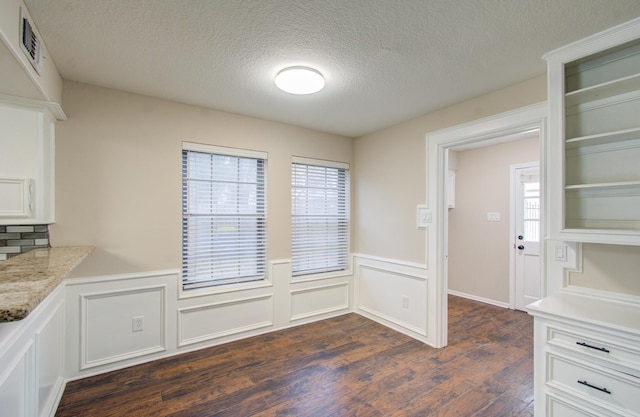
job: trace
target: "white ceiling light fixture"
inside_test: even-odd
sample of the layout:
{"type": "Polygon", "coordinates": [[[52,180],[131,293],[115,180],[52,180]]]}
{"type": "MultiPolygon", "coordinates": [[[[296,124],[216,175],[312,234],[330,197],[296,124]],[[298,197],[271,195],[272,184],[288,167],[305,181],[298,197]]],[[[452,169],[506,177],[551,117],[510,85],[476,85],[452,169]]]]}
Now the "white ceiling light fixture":
{"type": "Polygon", "coordinates": [[[321,73],[314,69],[308,67],[296,66],[286,68],[280,71],[275,78],[275,82],[276,86],[287,93],[303,95],[304,94],[313,94],[323,89],[325,85],[325,81],[321,73]]]}

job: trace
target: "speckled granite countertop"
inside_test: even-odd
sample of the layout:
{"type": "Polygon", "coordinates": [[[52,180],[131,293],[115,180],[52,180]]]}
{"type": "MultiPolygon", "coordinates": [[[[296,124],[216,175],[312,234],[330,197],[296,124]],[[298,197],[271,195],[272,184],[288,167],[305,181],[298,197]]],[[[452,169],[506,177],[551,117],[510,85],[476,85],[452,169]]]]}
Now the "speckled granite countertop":
{"type": "Polygon", "coordinates": [[[48,295],[52,292],[73,269],[94,249],[90,245],[80,247],[61,247],[45,249],[37,249],[5,261],[0,262],[0,322],[8,322],[22,320],[48,295]]]}

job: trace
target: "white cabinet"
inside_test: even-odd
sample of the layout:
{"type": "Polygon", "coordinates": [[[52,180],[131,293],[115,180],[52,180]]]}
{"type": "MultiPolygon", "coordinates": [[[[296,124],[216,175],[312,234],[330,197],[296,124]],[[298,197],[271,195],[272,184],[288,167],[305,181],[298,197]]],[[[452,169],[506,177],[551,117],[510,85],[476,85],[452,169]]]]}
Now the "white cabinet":
{"type": "Polygon", "coordinates": [[[0,100],[0,225],[29,224],[48,224],[54,222],[54,195],[55,191],[54,172],[54,129],[55,119],[46,107],[11,103],[0,100]]]}
{"type": "Polygon", "coordinates": [[[535,417],[598,416],[640,416],[640,305],[573,294],[560,293],[528,306],[530,314],[534,315],[535,417]]]}
{"type": "Polygon", "coordinates": [[[550,216],[551,237],[559,240],[640,245],[640,116],[640,19],[629,22],[544,55],[548,63],[549,97],[549,137],[548,156],[550,168],[549,183],[551,211],[560,215],[550,216]]]}
{"type": "Polygon", "coordinates": [[[60,285],[22,321],[0,323],[0,416],[23,417],[46,417],[54,415],[65,386],[64,369],[64,284],[60,285]]]}

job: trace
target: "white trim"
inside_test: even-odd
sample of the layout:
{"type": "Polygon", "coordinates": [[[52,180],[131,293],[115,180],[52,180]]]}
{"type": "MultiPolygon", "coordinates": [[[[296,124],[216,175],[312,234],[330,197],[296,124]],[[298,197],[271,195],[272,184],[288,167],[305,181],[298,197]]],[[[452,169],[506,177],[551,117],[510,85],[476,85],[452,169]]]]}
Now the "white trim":
{"type": "Polygon", "coordinates": [[[403,272],[389,268],[379,267],[371,265],[359,264],[359,269],[368,269],[381,272],[391,272],[397,275],[402,276],[419,281],[424,282],[428,281],[428,276],[416,274],[413,273],[403,272]]]}
{"type": "Polygon", "coordinates": [[[323,273],[303,275],[295,276],[291,276],[290,284],[294,284],[306,282],[323,281],[329,279],[337,278],[346,277],[353,275],[352,267],[349,267],[349,269],[329,272],[323,273]]]}
{"type": "Polygon", "coordinates": [[[41,111],[47,110],[57,119],[55,120],[64,121],[68,119],[62,108],[59,104],[54,102],[14,96],[4,94],[0,94],[0,104],[8,104],[14,107],[30,110],[41,111]]]}
{"type": "Polygon", "coordinates": [[[631,39],[636,38],[640,35],[640,17],[621,24],[566,45],[546,53],[542,57],[543,61],[556,56],[560,57],[562,63],[567,63],[579,59],[592,54],[595,47],[603,49],[610,45],[616,45],[627,42],[631,39]]]}
{"type": "Polygon", "coordinates": [[[343,162],[326,160],[310,158],[304,157],[292,156],[292,163],[299,164],[328,167],[347,170],[351,169],[349,163],[345,163],[343,162]]]}
{"type": "MultiPolygon", "coordinates": [[[[428,248],[427,261],[433,275],[429,286],[428,313],[428,328],[434,330],[431,334],[431,344],[436,347],[442,347],[447,345],[448,320],[447,315],[447,283],[448,231],[446,226],[448,221],[448,211],[446,195],[446,180],[448,173],[448,162],[446,157],[448,149],[457,146],[471,144],[519,133],[529,129],[540,128],[541,184],[545,188],[547,177],[544,158],[546,142],[548,109],[546,101],[471,122],[426,134],[426,143],[428,165],[427,186],[428,205],[432,212],[432,226],[428,235],[428,248]]],[[[545,244],[541,241],[541,269],[545,268],[545,244]]],[[[546,205],[543,199],[541,204],[543,224],[546,214],[546,205]]],[[[546,292],[546,283],[543,282],[543,297],[546,292]]],[[[541,223],[541,230],[547,230],[541,223]]]]}
{"type": "Polygon", "coordinates": [[[182,141],[182,149],[184,150],[217,154],[251,158],[268,160],[268,153],[263,151],[235,148],[218,146],[182,141]]]}
{"type": "Polygon", "coordinates": [[[448,290],[448,294],[451,295],[461,297],[467,299],[484,303],[507,309],[514,309],[510,305],[510,303],[503,302],[482,297],[477,296],[465,293],[452,290],[448,290]]]}
{"type": "Polygon", "coordinates": [[[373,255],[369,255],[357,253],[352,254],[353,258],[358,258],[376,261],[408,267],[421,269],[426,270],[428,269],[426,264],[407,261],[389,258],[382,257],[373,255]]]}
{"type": "MultiPolygon", "coordinates": [[[[262,288],[273,287],[273,284],[267,273],[267,277],[258,280],[231,284],[205,286],[197,288],[183,289],[181,274],[179,274],[178,287],[178,300],[208,296],[217,294],[232,293],[262,288]]],[[[268,270],[271,271],[272,266],[268,265],[268,270]]]]}
{"type": "Polygon", "coordinates": [[[66,286],[75,286],[89,283],[93,284],[98,283],[118,281],[131,280],[142,278],[149,278],[175,275],[179,275],[180,271],[177,269],[170,269],[166,270],[162,270],[143,272],[126,273],[86,277],[69,278],[65,278],[63,282],[64,282],[66,286]]]}
{"type": "Polygon", "coordinates": [[[423,341],[425,340],[416,338],[416,335],[426,337],[428,333],[424,330],[392,317],[366,307],[361,306],[356,313],[368,318],[378,323],[418,340],[423,341]]]}
{"type": "Polygon", "coordinates": [[[627,294],[599,289],[595,289],[591,288],[572,285],[568,285],[561,290],[564,293],[593,297],[602,300],[606,300],[634,304],[640,306],[640,295],[627,294]]]}

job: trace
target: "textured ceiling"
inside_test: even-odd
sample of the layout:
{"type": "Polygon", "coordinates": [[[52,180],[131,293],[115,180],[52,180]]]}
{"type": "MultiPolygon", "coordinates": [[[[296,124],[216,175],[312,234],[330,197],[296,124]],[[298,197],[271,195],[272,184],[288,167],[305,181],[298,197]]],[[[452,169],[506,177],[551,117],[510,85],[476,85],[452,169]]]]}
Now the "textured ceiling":
{"type": "Polygon", "coordinates": [[[543,53],[640,15],[640,0],[205,0],[24,0],[63,78],[72,80],[354,137],[359,136],[544,73],[543,53]],[[272,79],[281,68],[294,65],[312,66],[324,74],[328,85],[321,92],[307,96],[294,96],[277,90],[272,79]]]}

